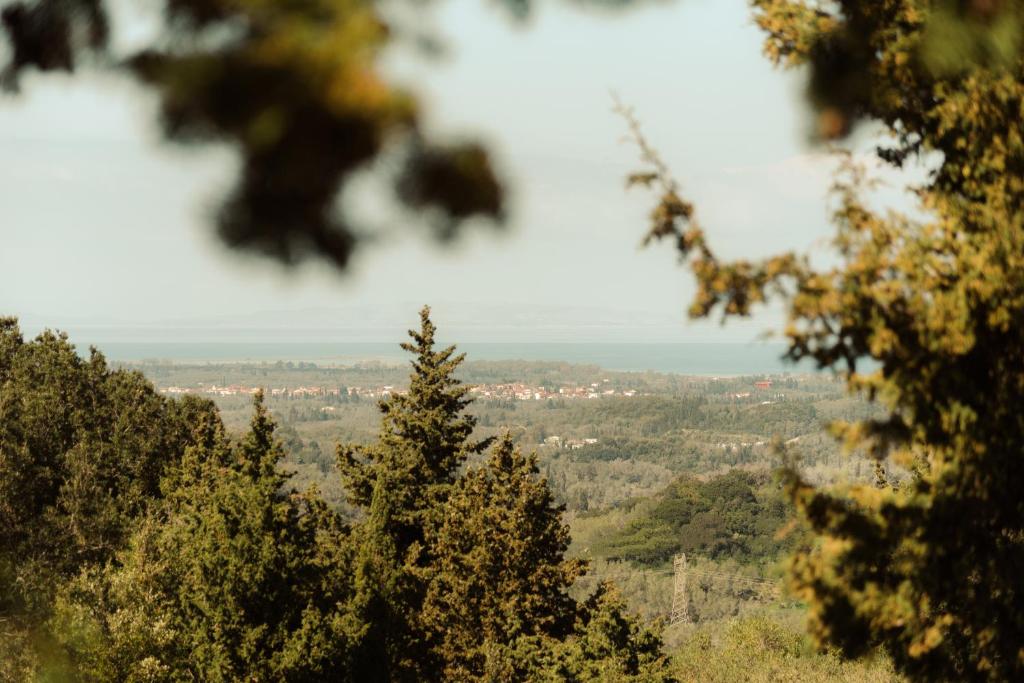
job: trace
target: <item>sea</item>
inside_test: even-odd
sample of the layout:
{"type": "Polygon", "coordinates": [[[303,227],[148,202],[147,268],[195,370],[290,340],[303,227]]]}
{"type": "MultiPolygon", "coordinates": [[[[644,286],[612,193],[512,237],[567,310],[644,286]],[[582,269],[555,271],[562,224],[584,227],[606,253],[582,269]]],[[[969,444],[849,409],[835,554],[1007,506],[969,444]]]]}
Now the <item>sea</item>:
{"type": "MultiPolygon", "coordinates": [[[[815,367],[809,362],[796,365],[783,360],[785,345],[778,343],[529,343],[471,342],[458,345],[458,350],[467,354],[467,360],[497,361],[502,360],[547,361],[598,366],[611,371],[648,371],[696,376],[726,376],[815,372],[815,367]]],[[[99,346],[109,360],[125,362],[159,361],[185,363],[262,362],[291,361],[313,362],[322,365],[350,365],[362,362],[403,363],[409,355],[393,342],[148,342],[106,342],[99,346]]]]}

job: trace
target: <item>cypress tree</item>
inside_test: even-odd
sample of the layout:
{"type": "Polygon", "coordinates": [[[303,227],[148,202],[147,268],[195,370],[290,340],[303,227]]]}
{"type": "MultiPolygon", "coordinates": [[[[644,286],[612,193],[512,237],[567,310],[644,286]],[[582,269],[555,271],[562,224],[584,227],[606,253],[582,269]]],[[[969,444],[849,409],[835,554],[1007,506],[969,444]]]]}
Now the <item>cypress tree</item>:
{"type": "Polygon", "coordinates": [[[415,544],[422,545],[425,528],[446,499],[460,467],[469,455],[483,453],[491,440],[471,441],[471,436],[477,420],[464,412],[471,400],[467,398],[468,389],[453,374],[465,358],[465,354],[456,354],[454,345],[435,351],[435,326],[430,319],[429,306],[420,311],[421,326],[419,331],[408,331],[413,342],[400,345],[414,356],[408,394],[393,393],[378,404],[382,417],[378,442],[369,446],[343,446],[338,448],[338,465],[351,503],[365,510],[370,507],[377,480],[386,473],[389,483],[387,489],[393,497],[388,525],[400,557],[415,544]]]}
{"type": "Polygon", "coordinates": [[[354,643],[354,664],[353,679],[361,681],[382,681],[428,679],[430,669],[426,650],[415,640],[413,615],[409,609],[418,602],[418,582],[398,556],[394,540],[389,532],[394,497],[387,472],[377,478],[368,517],[359,529],[359,542],[353,570],[353,594],[350,610],[359,624],[354,643]]]}
{"type": "Polygon", "coordinates": [[[570,541],[568,527],[561,522],[562,507],[555,504],[546,480],[539,478],[536,454],[524,455],[514,448],[507,432],[492,450],[486,465],[472,470],[460,479],[444,508],[442,524],[428,536],[428,546],[434,558],[430,574],[430,582],[421,618],[443,663],[445,678],[459,680],[484,675],[494,654],[524,638],[540,636],[563,638],[572,631],[576,614],[576,604],[567,591],[584,569],[584,562],[564,558],[570,541]]]}

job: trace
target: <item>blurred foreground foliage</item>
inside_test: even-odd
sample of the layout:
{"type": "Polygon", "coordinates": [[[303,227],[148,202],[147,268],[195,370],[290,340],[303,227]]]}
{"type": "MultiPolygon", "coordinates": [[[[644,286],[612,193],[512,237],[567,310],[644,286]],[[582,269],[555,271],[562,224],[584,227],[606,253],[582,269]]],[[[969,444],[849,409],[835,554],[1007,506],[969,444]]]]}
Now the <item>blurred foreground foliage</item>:
{"type": "Polygon", "coordinates": [[[340,197],[348,184],[364,170],[389,179],[400,204],[422,218],[440,239],[452,239],[467,220],[480,217],[502,221],[505,195],[486,150],[475,141],[432,139],[421,127],[421,107],[415,96],[387,81],[379,65],[384,50],[393,43],[418,44],[410,28],[385,19],[379,5],[368,0],[166,0],[162,5],[163,29],[150,46],[126,56],[109,54],[112,4],[97,0],[17,0],[3,4],[2,21],[12,56],[0,75],[5,90],[18,91],[26,70],[73,72],[83,64],[110,66],[129,73],[159,95],[161,124],[166,138],[181,143],[229,143],[241,159],[238,183],[221,205],[216,218],[218,234],[228,246],[260,252],[289,264],[317,255],[343,270],[359,241],[373,234],[371,226],[358,223],[340,197]]]}
{"type": "MultiPolygon", "coordinates": [[[[147,45],[128,55],[111,54],[116,4],[106,0],[7,0],[0,4],[9,57],[0,74],[0,85],[9,92],[19,92],[26,70],[73,72],[88,64],[127,72],[159,95],[164,136],[178,143],[228,143],[241,160],[238,181],[215,215],[218,234],[228,246],[262,253],[287,264],[321,256],[343,271],[353,251],[380,229],[359,218],[343,198],[345,189],[365,170],[390,181],[398,205],[442,240],[450,240],[475,217],[501,222],[506,212],[505,191],[485,147],[474,140],[440,140],[424,132],[421,103],[415,94],[390,83],[379,64],[386,50],[400,44],[428,56],[442,45],[417,19],[426,6],[388,5],[367,0],[165,0],[141,9],[162,14],[161,29],[147,45]]],[[[991,75],[1015,64],[1021,54],[1024,4],[1016,0],[920,0],[897,2],[751,0],[756,22],[769,34],[765,53],[778,64],[811,66],[809,98],[819,113],[816,134],[824,138],[842,137],[861,118],[879,119],[890,125],[898,142],[883,154],[896,163],[927,147],[924,138],[947,137],[948,181],[959,183],[972,151],[951,124],[959,107],[978,107],[979,116],[999,117],[998,111],[1012,111],[1012,83],[964,82],[982,71],[991,75]],[[994,96],[974,102],[969,93],[981,89],[994,96]],[[945,113],[938,111],[937,99],[946,100],[945,113]]],[[[529,0],[502,0],[502,8],[520,20],[532,10],[529,0]]],[[[990,136],[993,157],[1013,140],[990,136]]],[[[594,0],[601,6],[630,7],[636,0],[594,0]]],[[[668,218],[685,207],[666,205],[668,218]]]]}

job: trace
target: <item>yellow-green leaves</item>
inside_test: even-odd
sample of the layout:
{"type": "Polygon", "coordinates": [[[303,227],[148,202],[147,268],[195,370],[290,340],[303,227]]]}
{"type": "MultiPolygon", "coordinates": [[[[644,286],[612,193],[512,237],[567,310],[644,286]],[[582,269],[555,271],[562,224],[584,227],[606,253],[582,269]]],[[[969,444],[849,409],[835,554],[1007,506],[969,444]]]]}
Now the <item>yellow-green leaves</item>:
{"type": "MultiPolygon", "coordinates": [[[[918,680],[1014,680],[1024,676],[1019,644],[1024,638],[1024,601],[1019,590],[1019,567],[1024,565],[1024,471],[1019,462],[1024,446],[1024,305],[1024,154],[1020,119],[1024,98],[1024,64],[1019,53],[1019,2],[965,3],[917,0],[821,3],[769,0],[754,2],[756,20],[767,33],[767,54],[777,62],[811,64],[810,96],[821,115],[821,137],[841,135],[859,118],[880,121],[897,144],[878,153],[882,160],[898,165],[918,152],[938,152],[930,179],[908,194],[918,201],[923,219],[875,212],[865,197],[871,186],[863,172],[847,163],[836,181],[833,244],[840,263],[829,269],[815,269],[793,254],[731,263],[715,258],[713,232],[701,230],[692,206],[685,215],[657,210],[650,234],[673,238],[698,282],[691,315],[746,315],[752,306],[776,295],[789,305],[787,357],[840,371],[850,387],[889,409],[888,419],[832,426],[848,452],[865,455],[881,463],[892,457],[907,469],[904,481],[890,482],[880,466],[879,487],[815,489],[790,470],[786,476],[790,496],[819,539],[792,559],[791,587],[809,605],[811,634],[820,642],[856,656],[883,645],[901,671],[918,680]],[[691,249],[681,236],[697,230],[699,249],[691,249]]],[[[676,190],[671,174],[629,120],[653,183],[676,190]]]]}

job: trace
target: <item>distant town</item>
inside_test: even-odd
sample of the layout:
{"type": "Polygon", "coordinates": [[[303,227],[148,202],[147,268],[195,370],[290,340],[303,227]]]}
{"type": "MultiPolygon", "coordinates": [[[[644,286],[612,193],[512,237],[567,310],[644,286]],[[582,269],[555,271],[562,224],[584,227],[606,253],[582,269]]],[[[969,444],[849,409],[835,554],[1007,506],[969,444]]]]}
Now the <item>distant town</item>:
{"type": "MultiPolygon", "coordinates": [[[[339,398],[382,399],[394,394],[406,394],[408,389],[387,385],[372,387],[353,386],[349,387],[302,386],[292,388],[284,387],[263,387],[234,384],[224,386],[199,382],[195,387],[171,386],[159,389],[161,393],[172,395],[195,394],[220,397],[253,395],[261,390],[268,396],[276,398],[339,398]]],[[[597,382],[584,386],[565,386],[554,389],[521,383],[487,384],[472,385],[469,390],[471,397],[483,400],[517,400],[521,401],[559,399],[591,399],[605,397],[619,397],[630,398],[639,394],[636,390],[607,388],[597,382]]]]}
{"type": "MultiPolygon", "coordinates": [[[[380,400],[395,394],[403,395],[408,392],[408,388],[389,385],[369,387],[358,386],[338,387],[316,386],[280,387],[263,387],[238,384],[222,385],[211,383],[198,382],[194,387],[170,386],[159,389],[161,393],[172,395],[194,394],[218,397],[242,396],[253,395],[262,390],[266,396],[277,398],[306,399],[319,398],[345,400],[380,400]]],[[[610,387],[608,379],[589,384],[561,386],[557,388],[518,383],[478,384],[470,386],[469,393],[474,398],[486,401],[535,401],[565,399],[632,398],[643,394],[634,389],[610,387]]],[[[772,380],[761,380],[754,383],[755,389],[763,393],[772,388],[772,380]]],[[[751,398],[752,392],[730,393],[729,398],[741,400],[751,398]]]]}
{"type": "Polygon", "coordinates": [[[636,396],[638,391],[630,389],[618,389],[607,387],[609,381],[604,379],[602,383],[595,382],[584,386],[562,386],[556,390],[519,383],[474,385],[470,390],[471,395],[484,399],[517,400],[578,399],[591,399],[615,396],[629,398],[636,396]]]}

